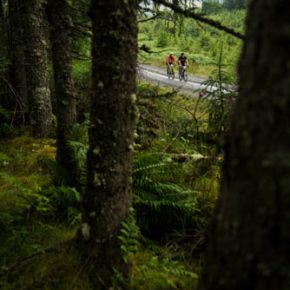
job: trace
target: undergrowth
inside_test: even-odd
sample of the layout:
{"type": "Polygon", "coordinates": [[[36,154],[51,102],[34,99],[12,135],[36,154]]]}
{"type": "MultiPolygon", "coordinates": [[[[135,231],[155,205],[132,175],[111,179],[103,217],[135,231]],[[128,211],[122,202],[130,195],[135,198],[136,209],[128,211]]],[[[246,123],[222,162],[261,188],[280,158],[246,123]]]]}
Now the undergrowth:
{"type": "MultiPolygon", "coordinates": [[[[203,255],[207,242],[206,230],[219,189],[219,171],[221,157],[214,154],[208,146],[198,146],[195,132],[196,118],[207,120],[207,116],[198,115],[196,111],[196,100],[178,93],[141,83],[138,93],[138,101],[140,120],[135,133],[133,173],[133,208],[129,218],[124,222],[120,238],[125,259],[133,266],[128,290],[195,289],[199,272],[203,263],[203,255]]],[[[88,119],[74,126],[71,133],[70,147],[73,154],[80,186],[79,190],[66,186],[64,182],[56,187],[55,182],[64,179],[55,165],[55,139],[34,139],[26,135],[0,142],[0,259],[0,288],[6,290],[18,289],[29,290],[48,289],[78,289],[91,290],[74,240],[81,219],[80,210],[80,200],[86,177],[86,154],[88,146],[87,130],[89,123],[88,119]]],[[[206,130],[206,125],[199,130],[206,130]]]]}

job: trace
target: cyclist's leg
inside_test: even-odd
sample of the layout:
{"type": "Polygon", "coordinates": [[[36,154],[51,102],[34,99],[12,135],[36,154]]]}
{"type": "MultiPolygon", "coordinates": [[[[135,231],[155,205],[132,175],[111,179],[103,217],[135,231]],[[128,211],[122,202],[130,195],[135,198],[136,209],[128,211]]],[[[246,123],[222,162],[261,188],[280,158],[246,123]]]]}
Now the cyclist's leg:
{"type": "Polygon", "coordinates": [[[185,66],[184,69],[184,80],[187,81],[188,79],[187,70],[187,66],[185,66]]]}

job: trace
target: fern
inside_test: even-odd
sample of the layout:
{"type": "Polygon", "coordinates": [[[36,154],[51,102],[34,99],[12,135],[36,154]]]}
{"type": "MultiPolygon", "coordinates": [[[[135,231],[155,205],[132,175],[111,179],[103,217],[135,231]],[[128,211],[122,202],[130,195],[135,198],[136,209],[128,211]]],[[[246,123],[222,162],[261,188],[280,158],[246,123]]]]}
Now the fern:
{"type": "Polygon", "coordinates": [[[139,153],[135,157],[133,172],[133,189],[134,197],[133,202],[136,209],[138,225],[145,234],[156,238],[156,233],[158,233],[158,238],[165,234],[184,227],[191,227],[194,223],[194,213],[196,210],[196,199],[194,191],[186,188],[179,184],[182,174],[181,165],[173,161],[168,155],[152,154],[145,154],[139,153]]]}
{"type": "Polygon", "coordinates": [[[71,226],[75,226],[73,225],[79,224],[81,216],[80,215],[80,193],[74,188],[69,187],[65,186],[58,187],[51,187],[47,189],[42,191],[42,195],[48,198],[52,207],[54,207],[55,211],[55,216],[59,221],[67,222],[71,226]]]}
{"type": "Polygon", "coordinates": [[[133,269],[133,274],[131,284],[132,289],[147,289],[156,290],[185,289],[183,290],[191,289],[195,289],[197,282],[198,277],[197,274],[187,269],[179,262],[174,260],[170,257],[169,253],[164,253],[166,257],[159,255],[154,255],[147,254],[147,256],[143,254],[143,258],[136,255],[135,260],[141,264],[133,269]],[[140,262],[140,258],[142,258],[140,262]]]}
{"type": "Polygon", "coordinates": [[[81,189],[85,182],[86,170],[86,162],[88,146],[88,135],[89,121],[87,116],[87,119],[81,124],[75,124],[71,131],[69,144],[68,145],[70,149],[73,161],[74,174],[73,173],[74,177],[78,180],[76,182],[78,189],[81,189]]]}

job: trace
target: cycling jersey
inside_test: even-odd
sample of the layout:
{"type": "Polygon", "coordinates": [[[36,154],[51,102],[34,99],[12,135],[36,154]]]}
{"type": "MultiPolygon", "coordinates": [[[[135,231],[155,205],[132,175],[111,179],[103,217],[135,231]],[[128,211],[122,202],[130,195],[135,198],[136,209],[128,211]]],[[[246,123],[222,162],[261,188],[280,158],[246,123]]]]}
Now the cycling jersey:
{"type": "Polygon", "coordinates": [[[167,66],[169,64],[176,64],[176,60],[174,56],[172,55],[170,56],[169,54],[166,58],[166,62],[167,66]]]}
{"type": "Polygon", "coordinates": [[[184,56],[180,56],[178,60],[178,63],[183,66],[187,65],[187,58],[184,54],[184,56]]]}

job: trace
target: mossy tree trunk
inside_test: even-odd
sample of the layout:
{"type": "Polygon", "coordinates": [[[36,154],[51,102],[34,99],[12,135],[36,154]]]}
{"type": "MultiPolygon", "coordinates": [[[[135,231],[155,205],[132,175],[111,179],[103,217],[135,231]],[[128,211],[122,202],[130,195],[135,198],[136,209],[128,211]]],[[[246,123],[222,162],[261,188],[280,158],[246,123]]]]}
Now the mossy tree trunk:
{"type": "Polygon", "coordinates": [[[9,69],[9,80],[13,87],[18,98],[21,103],[22,107],[25,111],[26,114],[27,104],[27,95],[26,78],[24,53],[23,26],[21,17],[20,4],[21,6],[20,0],[9,0],[8,3],[9,36],[9,56],[10,60],[9,69]]]}
{"type": "Polygon", "coordinates": [[[222,192],[213,226],[207,261],[200,285],[199,290],[271,290],[275,289],[284,290],[290,289],[290,261],[289,257],[290,245],[290,129],[290,64],[290,17],[289,2],[285,0],[257,0],[251,2],[247,22],[246,38],[240,64],[240,94],[233,116],[224,163],[223,174],[222,192]]]}
{"type": "Polygon", "coordinates": [[[92,55],[93,60],[91,108],[90,116],[91,124],[89,132],[89,149],[87,157],[88,163],[87,173],[88,177],[86,189],[82,199],[82,234],[84,255],[85,259],[90,259],[92,266],[91,278],[97,289],[108,289],[114,274],[113,268],[128,275],[128,266],[124,264],[118,237],[122,223],[127,216],[131,205],[131,175],[133,140],[132,136],[135,113],[134,109],[136,78],[137,24],[136,18],[137,0],[92,0],[91,9],[91,14],[93,25],[92,55]]]}
{"type": "MultiPolygon", "coordinates": [[[[70,131],[76,120],[76,99],[72,75],[71,37],[72,19],[71,21],[70,9],[67,0],[50,0],[48,4],[48,12],[51,29],[50,37],[51,41],[52,51],[53,68],[55,88],[55,92],[57,103],[56,117],[57,119],[57,162],[70,174],[73,170],[73,163],[68,144],[70,131]]],[[[70,184],[74,184],[72,180],[70,184]]]]}
{"type": "Polygon", "coordinates": [[[46,137],[51,133],[52,117],[51,101],[50,94],[47,55],[47,45],[44,30],[44,12],[46,1],[42,0],[26,0],[20,5],[23,5],[22,13],[23,17],[25,52],[25,65],[28,101],[30,120],[33,136],[38,137],[46,137]]]}

